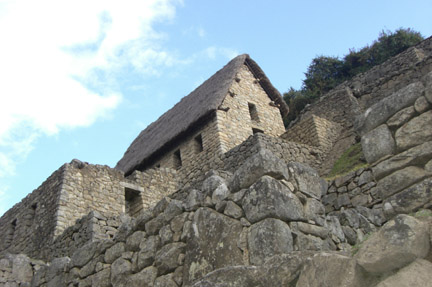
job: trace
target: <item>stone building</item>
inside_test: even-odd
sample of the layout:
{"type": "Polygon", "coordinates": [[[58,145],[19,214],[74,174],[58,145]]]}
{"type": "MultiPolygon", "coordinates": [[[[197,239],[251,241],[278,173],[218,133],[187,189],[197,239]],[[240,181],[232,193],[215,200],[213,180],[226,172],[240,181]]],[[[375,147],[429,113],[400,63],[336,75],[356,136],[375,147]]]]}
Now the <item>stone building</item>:
{"type": "Polygon", "coordinates": [[[107,166],[93,165],[76,160],[64,165],[52,174],[41,186],[4,214],[0,220],[0,251],[21,252],[37,257],[48,257],[50,252],[47,248],[52,242],[77,220],[94,210],[109,217],[125,213],[131,216],[137,215],[141,210],[149,208],[165,196],[172,194],[179,188],[198,180],[209,170],[222,168],[227,163],[225,153],[237,146],[256,133],[262,133],[274,137],[278,137],[285,132],[282,116],[288,114],[288,108],[280,94],[272,85],[259,66],[247,55],[239,55],[139,134],[114,169],[107,166]]]}
{"type": "Polygon", "coordinates": [[[140,134],[132,143],[116,167],[127,175],[131,174],[135,170],[143,171],[149,168],[158,168],[162,167],[175,169],[179,173],[179,177],[184,183],[193,179],[204,172],[217,167],[223,154],[241,143],[255,133],[262,133],[277,137],[285,132],[282,117],[288,113],[288,108],[280,94],[273,86],[258,65],[247,55],[241,55],[232,60],[228,64],[145,129],[140,134]]]}

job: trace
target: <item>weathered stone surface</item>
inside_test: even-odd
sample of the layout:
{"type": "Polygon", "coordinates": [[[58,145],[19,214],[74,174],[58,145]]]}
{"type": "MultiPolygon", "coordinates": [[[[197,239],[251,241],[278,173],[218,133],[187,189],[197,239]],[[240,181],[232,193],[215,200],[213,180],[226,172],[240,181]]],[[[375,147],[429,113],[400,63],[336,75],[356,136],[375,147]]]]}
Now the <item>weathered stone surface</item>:
{"type": "Polygon", "coordinates": [[[182,213],[183,211],[182,202],[178,200],[171,200],[170,202],[165,209],[163,213],[163,217],[165,222],[166,223],[170,222],[174,217],[182,213]]]}
{"type": "Polygon", "coordinates": [[[312,220],[314,221],[318,224],[323,224],[322,219],[325,213],[325,208],[323,204],[319,201],[312,198],[308,198],[304,206],[305,218],[308,220],[312,220]]]}
{"type": "Polygon", "coordinates": [[[256,265],[262,265],[266,259],[275,255],[289,252],[293,250],[293,240],[290,228],[286,223],[278,219],[268,218],[254,224],[250,228],[248,236],[248,244],[251,264],[256,265]]]}
{"type": "Polygon", "coordinates": [[[344,206],[345,207],[350,205],[351,203],[349,196],[347,193],[343,193],[338,196],[334,205],[336,209],[339,209],[344,206]]]}
{"type": "Polygon", "coordinates": [[[112,286],[111,283],[110,279],[111,275],[110,272],[111,272],[110,268],[108,268],[100,271],[90,277],[92,287],[108,287],[112,286]]]}
{"type": "Polygon", "coordinates": [[[372,163],[376,161],[385,156],[392,155],[395,151],[396,145],[394,140],[390,131],[386,125],[381,125],[376,128],[363,135],[361,141],[362,149],[365,157],[368,163],[372,163]]]}
{"type": "Polygon", "coordinates": [[[204,277],[196,282],[191,286],[196,287],[218,287],[222,286],[227,287],[233,287],[256,286],[268,286],[264,280],[265,276],[261,268],[254,266],[231,266],[229,267],[221,268],[209,273],[204,277]]]}
{"type": "Polygon", "coordinates": [[[432,202],[432,178],[428,178],[386,199],[384,202],[385,205],[389,205],[391,208],[385,211],[387,217],[391,217],[397,214],[404,213],[410,213],[416,210],[420,207],[428,203],[432,202]]]}
{"type": "Polygon", "coordinates": [[[323,227],[306,223],[302,222],[293,222],[289,225],[294,229],[301,231],[302,233],[309,234],[320,237],[320,238],[325,239],[328,237],[329,231],[328,229],[323,227]]]}
{"type": "Polygon", "coordinates": [[[398,112],[387,121],[387,124],[390,129],[395,129],[401,126],[410,120],[415,114],[415,110],[413,106],[411,106],[401,110],[398,112]]]}
{"type": "Polygon", "coordinates": [[[71,267],[81,267],[88,263],[94,256],[98,255],[103,251],[104,251],[108,248],[113,244],[113,242],[109,240],[104,240],[102,241],[98,241],[90,242],[86,244],[80,248],[75,251],[71,257],[71,267]]]}
{"type": "Polygon", "coordinates": [[[385,199],[394,194],[425,178],[428,174],[426,171],[418,167],[411,166],[404,168],[393,173],[381,179],[378,183],[377,187],[379,194],[380,198],[385,199]]]}
{"type": "Polygon", "coordinates": [[[122,253],[125,252],[125,243],[121,242],[119,242],[114,245],[106,250],[104,260],[105,262],[110,264],[114,262],[117,258],[121,257],[122,253]]]}
{"type": "Polygon", "coordinates": [[[211,175],[211,176],[205,179],[202,185],[202,191],[203,191],[205,195],[212,196],[213,192],[220,186],[223,185],[227,185],[226,181],[221,177],[217,175],[211,175]]]}
{"type": "Polygon", "coordinates": [[[425,83],[426,81],[425,90],[425,97],[432,105],[432,72],[429,72],[425,77],[425,83]]]}
{"type": "Polygon", "coordinates": [[[397,148],[398,150],[402,151],[412,147],[423,143],[432,140],[432,110],[422,114],[419,116],[414,118],[405,124],[400,128],[396,132],[395,136],[397,148]]]}
{"type": "Polygon", "coordinates": [[[177,242],[175,243],[171,243],[164,246],[156,253],[155,258],[155,266],[158,270],[158,274],[166,274],[175,270],[179,265],[179,258],[180,254],[184,253],[185,248],[186,244],[182,242],[177,242]]]}
{"type": "Polygon", "coordinates": [[[150,220],[153,218],[153,212],[150,210],[143,210],[145,211],[141,211],[139,215],[137,217],[135,221],[135,226],[134,230],[139,230],[144,231],[145,229],[145,224],[150,220]]]}
{"type": "Polygon", "coordinates": [[[191,211],[195,210],[201,206],[202,206],[205,201],[206,195],[206,194],[195,189],[191,189],[193,190],[189,191],[188,195],[184,203],[185,210],[187,211],[191,211]]]}
{"type": "Polygon", "coordinates": [[[299,199],[283,184],[271,177],[267,176],[263,176],[262,178],[248,189],[243,199],[242,204],[247,219],[252,223],[256,222],[269,217],[276,218],[288,221],[299,220],[304,219],[304,214],[303,207],[299,199]]]}
{"type": "Polygon", "coordinates": [[[157,270],[154,266],[150,266],[137,273],[132,275],[128,277],[127,284],[124,286],[131,287],[154,286],[153,285],[157,275],[157,270]]]}
{"type": "Polygon", "coordinates": [[[144,231],[136,231],[126,239],[126,241],[125,250],[130,251],[139,251],[139,246],[142,240],[145,238],[146,234],[144,231]]]}
{"type": "Polygon", "coordinates": [[[355,257],[360,265],[367,271],[371,273],[385,273],[403,267],[418,258],[423,258],[428,254],[430,246],[430,241],[428,228],[427,224],[423,223],[408,215],[399,215],[392,220],[388,222],[377,232],[372,235],[369,239],[365,241],[355,257]]]}
{"type": "Polygon", "coordinates": [[[22,254],[17,254],[19,255],[14,255],[11,257],[12,265],[12,279],[13,279],[19,282],[30,282],[32,278],[33,274],[33,271],[30,262],[30,260],[26,255],[22,254]]]}
{"type": "Polygon", "coordinates": [[[337,198],[338,198],[337,193],[332,193],[325,195],[322,199],[322,203],[325,205],[331,205],[331,206],[335,205],[337,198]]]}
{"type": "Polygon", "coordinates": [[[172,276],[173,275],[169,274],[156,278],[156,279],[154,282],[154,283],[153,287],[177,287],[177,285],[172,278],[172,276]]]}
{"type": "Polygon", "coordinates": [[[339,177],[334,180],[334,185],[335,183],[336,188],[338,188],[344,185],[345,185],[352,179],[356,176],[356,174],[355,172],[351,172],[347,174],[339,177]]]}
{"type": "Polygon", "coordinates": [[[363,186],[363,185],[371,182],[372,180],[373,182],[373,176],[371,171],[365,171],[359,176],[357,184],[359,186],[363,186]]]}
{"type": "Polygon", "coordinates": [[[299,191],[309,196],[320,200],[322,196],[326,194],[328,187],[327,181],[321,178],[317,172],[313,169],[303,164],[295,162],[288,163],[288,167],[290,174],[291,178],[295,180],[297,184],[299,191]]]}
{"type": "Polygon", "coordinates": [[[267,175],[277,179],[283,179],[288,180],[289,176],[288,169],[284,161],[275,156],[273,153],[268,150],[264,149],[247,159],[234,174],[230,186],[231,192],[236,192],[241,189],[247,188],[257,181],[257,179],[265,175],[267,175]]]}
{"type": "Polygon", "coordinates": [[[324,248],[324,241],[318,237],[308,234],[304,234],[300,232],[296,232],[294,235],[295,240],[294,241],[294,249],[297,251],[316,251],[327,250],[327,248],[324,248]]]}
{"type": "Polygon", "coordinates": [[[351,227],[347,226],[342,226],[342,229],[344,233],[346,239],[349,244],[354,245],[357,243],[357,235],[356,233],[351,227]]]}
{"type": "Polygon", "coordinates": [[[226,266],[239,265],[243,264],[243,256],[241,251],[237,246],[237,241],[240,237],[243,227],[240,222],[229,217],[220,214],[208,208],[200,208],[195,212],[191,228],[187,231],[191,233],[187,243],[184,269],[184,284],[188,284],[193,281],[216,269],[221,268],[226,266]]]}
{"type": "Polygon", "coordinates": [[[230,194],[230,192],[226,184],[221,184],[213,191],[212,196],[212,202],[215,204],[224,200],[227,199],[230,194]]]}
{"type": "Polygon", "coordinates": [[[306,287],[339,286],[367,286],[362,279],[362,274],[361,269],[357,265],[355,259],[338,254],[321,252],[313,256],[310,260],[306,261],[303,269],[296,285],[298,287],[306,287]]]}
{"type": "Polygon", "coordinates": [[[429,141],[414,147],[381,162],[374,167],[373,168],[373,172],[376,179],[380,179],[394,171],[398,170],[410,165],[415,166],[421,166],[428,162],[432,157],[432,141],[429,141]]]}
{"type": "Polygon", "coordinates": [[[416,101],[414,105],[414,107],[417,113],[422,113],[426,111],[426,110],[430,108],[430,104],[424,96],[420,96],[416,101]]]}
{"type": "Polygon", "coordinates": [[[151,265],[153,263],[155,255],[157,251],[160,246],[160,240],[158,236],[151,236],[148,238],[140,244],[140,249],[141,249],[138,254],[137,262],[137,266],[139,270],[151,265]]]}
{"type": "Polygon", "coordinates": [[[333,238],[331,239],[342,241],[346,240],[345,239],[344,233],[340,224],[339,219],[335,216],[327,216],[326,219],[325,223],[325,227],[330,230],[330,232],[333,236],[333,238]]]}
{"type": "Polygon", "coordinates": [[[161,214],[155,218],[152,219],[145,224],[145,229],[146,233],[150,235],[154,235],[158,233],[160,229],[165,223],[164,217],[163,214],[161,214]]]}
{"type": "Polygon", "coordinates": [[[363,217],[367,218],[367,220],[377,226],[381,226],[386,220],[386,219],[382,210],[383,209],[372,209],[362,206],[357,206],[356,209],[363,217]]]}
{"type": "Polygon", "coordinates": [[[432,160],[431,160],[425,164],[425,171],[432,173],[432,160]]]}
{"type": "Polygon", "coordinates": [[[173,233],[171,230],[170,225],[166,225],[162,227],[159,232],[159,236],[161,240],[161,244],[162,246],[173,241],[173,233]]]}
{"type": "Polygon", "coordinates": [[[237,205],[233,202],[232,201],[228,201],[224,210],[224,214],[226,215],[237,219],[243,216],[243,210],[237,205]]]}
{"type": "Polygon", "coordinates": [[[379,283],[376,287],[394,287],[417,286],[432,286],[431,276],[432,272],[432,263],[428,261],[421,259],[417,259],[416,261],[398,271],[397,273],[387,278],[379,283]]]}
{"type": "Polygon", "coordinates": [[[397,112],[406,107],[413,105],[416,99],[421,96],[424,89],[423,85],[419,82],[415,82],[403,88],[370,107],[366,111],[359,127],[357,127],[359,131],[363,134],[386,122],[389,118],[397,112]]]}
{"type": "Polygon", "coordinates": [[[122,258],[119,258],[115,260],[111,266],[111,281],[114,286],[127,286],[128,281],[127,277],[132,273],[133,267],[130,261],[127,260],[122,258]]]}

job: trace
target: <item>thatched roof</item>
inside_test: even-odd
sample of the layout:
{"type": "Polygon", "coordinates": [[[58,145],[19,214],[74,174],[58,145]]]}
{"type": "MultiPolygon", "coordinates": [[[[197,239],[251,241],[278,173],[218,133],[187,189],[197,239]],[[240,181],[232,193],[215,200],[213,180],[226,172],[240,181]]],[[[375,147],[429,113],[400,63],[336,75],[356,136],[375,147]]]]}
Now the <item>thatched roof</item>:
{"type": "Polygon", "coordinates": [[[234,80],[237,73],[241,68],[243,64],[247,65],[256,78],[259,79],[259,83],[273,101],[279,105],[282,115],[288,114],[288,108],[280,94],[273,86],[258,65],[246,53],[233,59],[225,66],[164,114],[139,134],[129,147],[121,160],[117,163],[116,168],[128,174],[137,169],[142,169],[158,156],[169,148],[174,146],[174,143],[197,127],[205,123],[208,119],[212,117],[225,98],[231,85],[234,80]]]}

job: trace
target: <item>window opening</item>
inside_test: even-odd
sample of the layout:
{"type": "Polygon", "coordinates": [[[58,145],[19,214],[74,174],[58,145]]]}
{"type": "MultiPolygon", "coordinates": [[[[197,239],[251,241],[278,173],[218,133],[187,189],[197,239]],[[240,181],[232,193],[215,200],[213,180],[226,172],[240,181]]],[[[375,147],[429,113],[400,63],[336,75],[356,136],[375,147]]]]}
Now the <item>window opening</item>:
{"type": "Polygon", "coordinates": [[[195,149],[195,153],[199,153],[203,151],[203,143],[201,134],[199,134],[199,135],[195,137],[194,142],[195,149]]]}
{"type": "Polygon", "coordinates": [[[173,157],[173,164],[175,169],[177,169],[181,168],[182,164],[181,156],[180,151],[181,150],[178,150],[174,152],[173,157]]]}
{"type": "Polygon", "coordinates": [[[134,190],[129,188],[125,188],[125,213],[132,217],[136,217],[143,208],[143,204],[140,191],[134,190]]]}
{"type": "Polygon", "coordinates": [[[16,229],[17,223],[17,219],[14,219],[11,223],[7,232],[6,237],[5,243],[7,247],[10,247],[12,244],[14,240],[14,236],[16,229]]]}
{"type": "Polygon", "coordinates": [[[28,223],[28,226],[32,226],[35,221],[37,207],[37,203],[35,203],[31,205],[28,223]]]}
{"type": "Polygon", "coordinates": [[[257,110],[256,105],[251,103],[248,103],[249,112],[251,120],[257,122],[261,121],[259,119],[259,118],[257,110]]]}

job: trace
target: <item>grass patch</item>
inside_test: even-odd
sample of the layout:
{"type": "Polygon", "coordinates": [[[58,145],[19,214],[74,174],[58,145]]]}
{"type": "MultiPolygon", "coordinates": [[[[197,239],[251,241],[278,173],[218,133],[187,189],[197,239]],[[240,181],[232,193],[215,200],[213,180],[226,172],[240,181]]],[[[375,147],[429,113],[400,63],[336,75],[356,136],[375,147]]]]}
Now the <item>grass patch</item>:
{"type": "Polygon", "coordinates": [[[362,150],[361,143],[358,143],[348,148],[344,153],[343,153],[339,159],[337,159],[332,169],[326,178],[328,181],[336,177],[357,169],[368,166],[364,159],[364,156],[362,150]]]}
{"type": "Polygon", "coordinates": [[[415,214],[409,214],[416,218],[419,218],[432,217],[432,210],[425,209],[421,209],[423,210],[420,210],[414,213],[415,214]]]}

